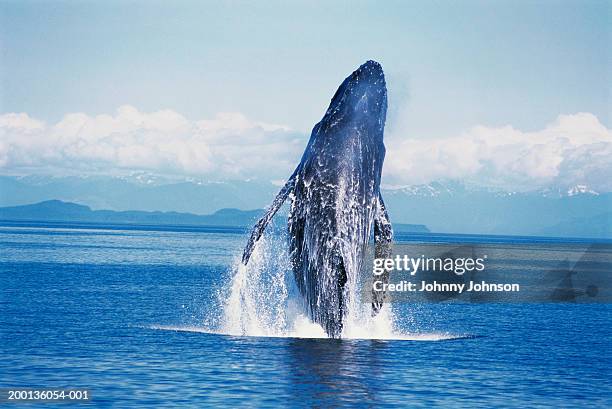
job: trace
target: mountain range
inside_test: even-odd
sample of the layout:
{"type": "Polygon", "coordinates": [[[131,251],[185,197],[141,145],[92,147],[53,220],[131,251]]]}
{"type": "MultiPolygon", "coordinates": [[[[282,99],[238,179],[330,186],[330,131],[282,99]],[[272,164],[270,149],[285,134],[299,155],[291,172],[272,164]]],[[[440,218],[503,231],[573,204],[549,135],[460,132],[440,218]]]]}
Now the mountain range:
{"type": "MultiPolygon", "coordinates": [[[[136,225],[197,226],[237,227],[248,228],[252,227],[263,214],[264,210],[260,209],[246,211],[227,208],[219,210],[209,215],[197,215],[189,213],[168,212],[93,210],[87,206],[58,200],[51,200],[28,205],[0,207],[0,221],[23,222],[82,223],[96,223],[130,225],[136,225]]],[[[423,233],[430,232],[425,225],[396,224],[395,229],[399,232],[414,232],[423,233]]],[[[280,225],[284,224],[286,216],[278,215],[274,220],[280,225]]]]}
{"type": "MultiPolygon", "coordinates": [[[[475,234],[542,235],[566,237],[612,238],[612,193],[595,191],[584,185],[549,188],[531,192],[507,192],[466,185],[458,182],[446,181],[424,185],[383,188],[383,195],[393,224],[425,225],[434,232],[475,234]]],[[[214,216],[218,210],[230,208],[254,212],[269,205],[280,188],[279,184],[255,180],[214,182],[193,180],[170,180],[140,174],[127,177],[94,177],[0,176],[0,206],[20,206],[54,199],[85,205],[95,210],[105,209],[117,212],[130,211],[189,213],[196,217],[214,216]]],[[[256,212],[248,216],[256,219],[256,212]]],[[[146,218],[159,216],[141,216],[146,218]]]]}

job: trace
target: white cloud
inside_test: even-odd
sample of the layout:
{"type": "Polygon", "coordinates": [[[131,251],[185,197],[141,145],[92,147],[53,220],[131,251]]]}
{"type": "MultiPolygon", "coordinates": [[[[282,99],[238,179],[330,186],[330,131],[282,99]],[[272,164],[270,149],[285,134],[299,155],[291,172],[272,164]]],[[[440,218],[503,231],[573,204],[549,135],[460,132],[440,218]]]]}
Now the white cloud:
{"type": "Polygon", "coordinates": [[[16,114],[12,113],[0,115],[0,167],[14,171],[31,170],[55,172],[70,171],[104,172],[111,170],[139,170],[219,177],[243,178],[257,176],[276,176],[285,174],[297,161],[306,142],[305,137],[284,126],[251,121],[240,113],[220,113],[213,119],[192,121],[171,110],[144,113],[131,106],[121,106],[114,115],[90,116],[83,113],[66,114],[57,124],[46,124],[30,117],[24,113],[16,114]]]}
{"type": "MultiPolygon", "coordinates": [[[[244,179],[257,177],[276,181],[288,177],[297,163],[307,143],[307,136],[293,131],[285,126],[253,121],[239,113],[221,113],[211,119],[193,121],[171,110],[144,113],[131,106],[122,106],[112,115],[67,114],[56,124],[47,124],[22,113],[0,114],[0,169],[13,172],[37,172],[60,173],[89,172],[108,173],[137,170],[205,177],[213,179],[234,178],[244,179]]],[[[538,131],[525,133],[510,126],[496,128],[477,126],[455,137],[435,139],[399,138],[397,132],[386,139],[387,152],[383,182],[388,185],[408,185],[426,183],[441,179],[457,179],[512,190],[531,190],[553,184],[563,186],[583,184],[597,190],[612,191],[612,131],[604,126],[590,112],[559,116],[555,122],[538,131]]]]}
{"type": "Polygon", "coordinates": [[[553,184],[561,186],[584,184],[603,190],[612,191],[612,131],[601,124],[595,116],[589,113],[578,113],[571,115],[560,115],[555,122],[541,130],[533,132],[524,132],[509,126],[498,128],[477,126],[456,137],[436,139],[402,139],[395,137],[386,141],[387,153],[384,172],[387,183],[408,185],[424,183],[440,179],[458,179],[472,181],[479,184],[509,189],[527,190],[536,189],[553,184]]]}

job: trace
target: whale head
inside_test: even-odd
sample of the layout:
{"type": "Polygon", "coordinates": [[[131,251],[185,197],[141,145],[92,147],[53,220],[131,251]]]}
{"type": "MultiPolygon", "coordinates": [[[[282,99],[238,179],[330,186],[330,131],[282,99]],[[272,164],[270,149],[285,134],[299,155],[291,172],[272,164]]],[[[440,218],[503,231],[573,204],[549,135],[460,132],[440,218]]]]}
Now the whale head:
{"type": "Polygon", "coordinates": [[[362,65],[343,81],[333,97],[323,119],[315,127],[313,134],[320,130],[325,132],[335,127],[342,126],[348,128],[369,130],[359,134],[375,139],[369,142],[382,142],[387,106],[387,91],[384,73],[381,65],[377,61],[369,60],[362,65]]]}

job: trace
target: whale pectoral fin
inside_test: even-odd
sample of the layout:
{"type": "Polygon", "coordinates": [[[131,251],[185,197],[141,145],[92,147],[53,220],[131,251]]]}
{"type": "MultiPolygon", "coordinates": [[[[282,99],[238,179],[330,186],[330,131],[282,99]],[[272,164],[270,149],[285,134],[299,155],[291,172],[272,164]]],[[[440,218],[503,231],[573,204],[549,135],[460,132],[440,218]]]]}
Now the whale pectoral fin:
{"type": "MultiPolygon", "coordinates": [[[[376,258],[390,258],[392,250],[393,234],[392,228],[386,208],[382,197],[379,192],[374,220],[375,257],[376,258]]],[[[381,309],[384,303],[386,293],[383,291],[375,291],[372,289],[372,316],[375,316],[381,309]]],[[[385,271],[382,275],[375,277],[376,281],[381,281],[385,284],[389,282],[389,272],[385,271]]]]}
{"type": "Polygon", "coordinates": [[[282,205],[288,196],[294,189],[296,177],[299,167],[298,167],[280,191],[266,212],[253,229],[251,235],[243,253],[242,260],[243,265],[247,264],[257,242],[259,240],[268,224],[282,205]]]}

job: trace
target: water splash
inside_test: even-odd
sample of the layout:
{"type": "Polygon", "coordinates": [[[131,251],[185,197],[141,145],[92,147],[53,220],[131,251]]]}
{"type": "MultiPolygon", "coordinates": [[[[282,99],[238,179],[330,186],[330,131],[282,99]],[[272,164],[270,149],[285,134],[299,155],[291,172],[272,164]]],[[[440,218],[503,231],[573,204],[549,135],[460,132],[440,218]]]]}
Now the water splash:
{"type": "Polygon", "coordinates": [[[221,331],[228,334],[233,335],[270,336],[286,333],[291,311],[287,274],[289,267],[286,246],[282,246],[279,239],[275,238],[264,237],[257,244],[248,266],[244,266],[238,259],[234,263],[234,273],[228,295],[221,295],[227,297],[222,303],[223,307],[223,315],[221,325],[221,331]]]}
{"type": "MultiPolygon", "coordinates": [[[[157,329],[167,329],[179,331],[211,332],[236,336],[316,338],[328,338],[323,328],[309,319],[302,298],[297,289],[288,256],[287,239],[285,234],[266,234],[259,240],[247,267],[236,259],[233,269],[233,276],[228,290],[225,294],[221,294],[222,314],[219,327],[213,330],[194,327],[157,327],[157,329]]],[[[461,338],[459,336],[440,333],[423,334],[403,333],[397,330],[394,325],[394,315],[390,305],[386,305],[377,316],[372,317],[370,304],[359,301],[360,283],[354,283],[343,330],[341,337],[345,339],[416,340],[425,340],[430,341],[461,338]]]]}
{"type": "MultiPolygon", "coordinates": [[[[433,332],[431,333],[405,333],[407,334],[398,333],[391,336],[382,338],[378,337],[342,337],[346,340],[365,340],[388,341],[444,341],[464,339],[479,338],[471,335],[455,335],[447,333],[441,333],[433,332]]],[[[258,337],[271,338],[297,338],[312,339],[333,340],[328,337],[320,326],[303,317],[304,321],[299,320],[295,333],[286,335],[261,335],[258,337]]],[[[252,336],[250,335],[237,335],[227,334],[223,332],[205,327],[197,326],[153,325],[146,328],[155,330],[179,332],[184,332],[208,334],[212,334],[224,336],[228,335],[237,336],[252,336]]]]}

